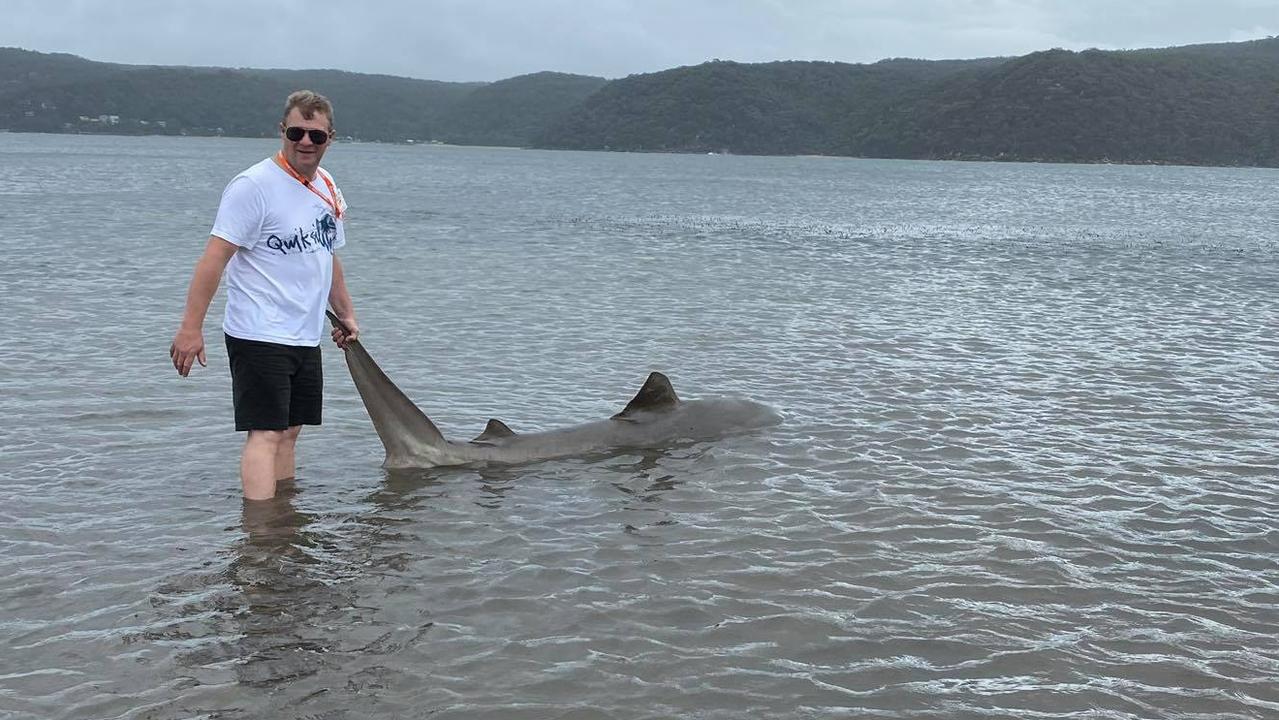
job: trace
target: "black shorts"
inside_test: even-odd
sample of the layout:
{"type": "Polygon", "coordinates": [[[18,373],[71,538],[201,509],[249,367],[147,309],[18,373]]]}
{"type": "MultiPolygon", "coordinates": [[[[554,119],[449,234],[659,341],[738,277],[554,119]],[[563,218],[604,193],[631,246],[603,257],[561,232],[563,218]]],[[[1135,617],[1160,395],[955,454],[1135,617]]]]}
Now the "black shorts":
{"type": "Polygon", "coordinates": [[[236,338],[226,334],[226,343],[232,378],[233,399],[236,430],[284,430],[292,426],[321,424],[322,389],[323,385],[320,347],[302,347],[236,338]]]}

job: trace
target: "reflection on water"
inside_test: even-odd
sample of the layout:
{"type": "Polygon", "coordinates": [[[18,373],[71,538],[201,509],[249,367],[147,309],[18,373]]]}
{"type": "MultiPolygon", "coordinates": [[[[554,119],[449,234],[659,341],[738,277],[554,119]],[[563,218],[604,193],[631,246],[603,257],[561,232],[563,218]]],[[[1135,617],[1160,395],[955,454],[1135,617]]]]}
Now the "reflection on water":
{"type": "Polygon", "coordinates": [[[419,508],[424,504],[447,495],[450,482],[457,471],[452,468],[397,468],[381,470],[383,479],[366,497],[367,501],[384,512],[376,514],[375,518],[380,517],[384,518],[392,513],[409,511],[419,508]]]}
{"type": "Polygon", "coordinates": [[[324,630],[329,620],[344,616],[352,604],[352,596],[343,593],[343,584],[325,569],[322,556],[335,551],[323,535],[307,529],[314,519],[292,506],[293,488],[289,488],[270,501],[244,503],[243,516],[244,540],[232,550],[234,556],[227,569],[228,580],[240,593],[229,598],[224,610],[234,618],[239,638],[231,647],[237,656],[236,675],[239,682],[250,685],[270,685],[313,675],[325,667],[324,655],[332,650],[332,635],[324,630]]]}
{"type": "MultiPolygon", "coordinates": [[[[297,508],[302,493],[293,485],[282,486],[274,500],[243,502],[240,527],[242,535],[220,554],[226,559],[215,578],[184,574],[162,581],[159,592],[172,598],[185,592],[184,602],[156,604],[163,613],[168,607],[189,616],[195,606],[213,632],[201,638],[185,637],[175,662],[195,687],[215,689],[225,703],[230,685],[241,687],[235,704],[204,707],[213,712],[241,712],[245,699],[257,711],[300,717],[321,717],[331,694],[371,698],[394,682],[407,682],[402,675],[374,661],[377,657],[396,653],[422,640],[435,624],[417,612],[412,625],[389,625],[378,620],[382,609],[361,603],[361,584],[375,578],[391,579],[406,571],[414,557],[388,549],[412,542],[412,522],[402,515],[429,497],[430,478],[389,477],[370,497],[371,509],[359,517],[327,522],[297,508]],[[190,593],[200,587],[198,600],[190,593]]],[[[146,640],[171,642],[179,638],[171,632],[150,633],[146,640]]]]}
{"type": "Polygon", "coordinates": [[[680,483],[675,475],[669,472],[660,461],[676,450],[645,449],[639,451],[617,461],[603,464],[606,471],[618,477],[629,476],[626,480],[611,480],[610,483],[620,492],[642,503],[651,503],[659,501],[664,493],[674,490],[680,483]]]}

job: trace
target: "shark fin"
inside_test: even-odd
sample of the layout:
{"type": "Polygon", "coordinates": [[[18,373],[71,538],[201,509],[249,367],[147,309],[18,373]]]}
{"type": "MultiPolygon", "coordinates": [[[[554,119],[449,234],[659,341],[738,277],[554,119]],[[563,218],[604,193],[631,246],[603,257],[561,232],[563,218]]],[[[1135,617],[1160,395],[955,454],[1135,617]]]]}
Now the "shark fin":
{"type": "Polygon", "coordinates": [[[657,412],[673,410],[680,402],[668,378],[660,372],[652,372],[643,386],[622,412],[614,415],[612,419],[621,420],[631,420],[633,415],[643,412],[657,412]]]}
{"type": "MultiPolygon", "coordinates": [[[[410,457],[424,444],[442,448],[447,441],[427,415],[412,402],[388,377],[358,340],[351,340],[343,353],[353,381],[374,426],[387,452],[388,459],[410,457]]],[[[341,327],[341,323],[330,311],[325,312],[334,327],[341,327]]]]}
{"type": "Polygon", "coordinates": [[[346,328],[345,324],[336,316],[332,310],[326,307],[325,310],[325,314],[331,324],[335,328],[341,328],[345,330],[346,328]]]}
{"type": "Polygon", "coordinates": [[[490,443],[496,440],[504,438],[514,437],[517,434],[501,421],[496,419],[490,419],[482,433],[471,441],[473,443],[490,443]]]}

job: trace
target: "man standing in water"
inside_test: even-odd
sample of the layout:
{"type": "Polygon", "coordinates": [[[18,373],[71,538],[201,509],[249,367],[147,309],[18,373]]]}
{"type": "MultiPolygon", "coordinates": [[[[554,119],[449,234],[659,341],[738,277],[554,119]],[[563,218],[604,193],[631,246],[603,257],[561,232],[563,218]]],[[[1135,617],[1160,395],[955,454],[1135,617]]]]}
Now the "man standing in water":
{"type": "Polygon", "coordinates": [[[179,375],[186,377],[196,361],[206,366],[202,323],[225,270],[227,298],[223,327],[231,370],[236,431],[248,431],[240,462],[244,497],[252,501],[273,498],[278,483],[295,475],[295,445],[302,426],[321,423],[322,375],[319,344],[323,333],[326,300],[345,327],[332,330],[332,339],[342,348],[359,336],[353,308],[336,251],[345,244],[343,221],[347,207],[331,176],[318,166],[333,135],[333,108],[327,98],[309,91],[298,91],[287,97],[281,129],[282,151],[240,173],[226,186],[206,248],[194,271],[181,324],[169,351],[179,375]]]}

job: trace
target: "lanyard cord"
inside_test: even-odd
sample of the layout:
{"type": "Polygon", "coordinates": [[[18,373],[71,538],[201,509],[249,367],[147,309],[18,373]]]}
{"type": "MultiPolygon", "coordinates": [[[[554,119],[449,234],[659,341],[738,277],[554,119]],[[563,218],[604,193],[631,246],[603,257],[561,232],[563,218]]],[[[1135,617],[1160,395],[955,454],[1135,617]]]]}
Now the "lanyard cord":
{"type": "Polygon", "coordinates": [[[331,197],[326,197],[307,179],[291,167],[285,159],[282,150],[274,157],[274,161],[287,173],[302,184],[309,190],[316,195],[332,209],[336,219],[341,219],[342,213],[338,201],[335,187],[327,175],[317,169],[317,173],[325,183],[331,197]]]}

